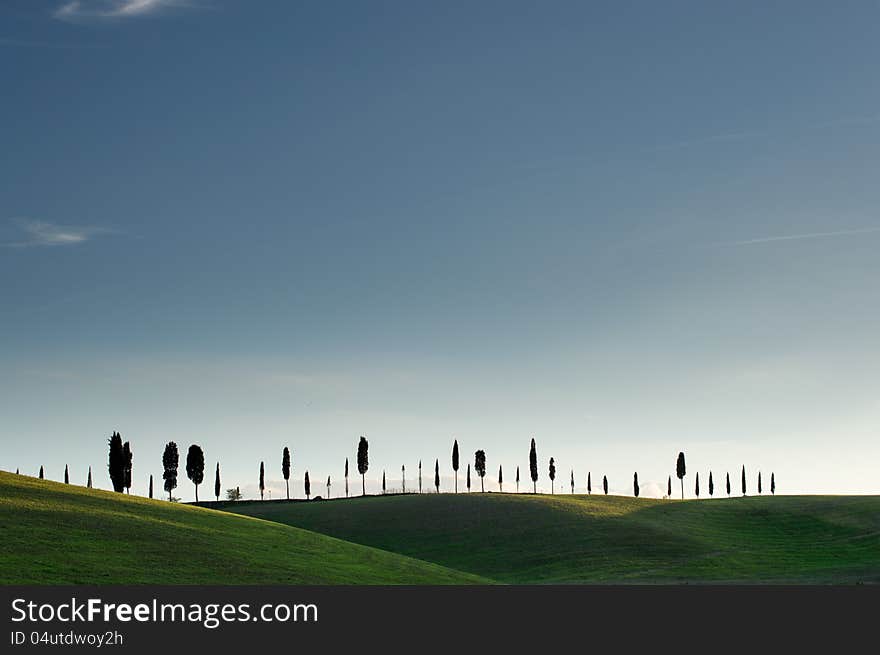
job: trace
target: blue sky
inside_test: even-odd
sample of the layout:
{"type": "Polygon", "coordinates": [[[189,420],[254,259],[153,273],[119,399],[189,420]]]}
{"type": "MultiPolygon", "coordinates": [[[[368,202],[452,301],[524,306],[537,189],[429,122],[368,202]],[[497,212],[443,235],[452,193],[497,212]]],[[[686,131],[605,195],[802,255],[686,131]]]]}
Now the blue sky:
{"type": "MultiPolygon", "coordinates": [[[[67,462],[77,482],[91,464],[97,484],[106,487],[106,438],[115,429],[133,443],[135,492],[144,494],[149,473],[160,479],[163,443],[202,444],[210,469],[219,459],[225,484],[254,494],[260,459],[278,485],[282,446],[293,449],[295,493],[307,468],[314,483],[332,475],[337,494],[345,456],[354,457],[359,434],[372,443],[368,486],[376,487],[384,467],[392,481],[438,459],[448,487],[452,438],[459,438],[463,461],[485,448],[490,476],[527,467],[529,439],[538,440],[542,488],[549,489],[546,461],[555,456],[561,480],[609,477],[612,490],[628,493],[635,469],[649,494],[672,473],[679,449],[701,475],[775,470],[782,492],[877,493],[880,419],[880,311],[877,300],[880,183],[880,101],[876,2],[826,3],[338,2],[105,0],[9,1],[0,6],[0,328],[1,468],[60,477],[67,462]]],[[[182,479],[179,495],[190,500],[193,487],[182,479]]]]}

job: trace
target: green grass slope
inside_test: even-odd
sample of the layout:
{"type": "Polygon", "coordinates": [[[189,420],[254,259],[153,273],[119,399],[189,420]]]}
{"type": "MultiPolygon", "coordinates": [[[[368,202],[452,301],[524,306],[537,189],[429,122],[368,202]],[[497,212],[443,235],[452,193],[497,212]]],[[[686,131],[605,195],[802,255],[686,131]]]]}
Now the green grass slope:
{"type": "Polygon", "coordinates": [[[451,584],[485,582],[479,578],[400,555],[350,543],[304,530],[201,508],[95,490],[0,472],[0,584],[451,584]]]}
{"type": "Polygon", "coordinates": [[[247,502],[229,505],[228,510],[271,519],[511,583],[728,583],[829,583],[880,582],[880,497],[756,497],[686,501],[666,501],[607,496],[492,494],[433,494],[364,498],[316,503],[247,502]]]}

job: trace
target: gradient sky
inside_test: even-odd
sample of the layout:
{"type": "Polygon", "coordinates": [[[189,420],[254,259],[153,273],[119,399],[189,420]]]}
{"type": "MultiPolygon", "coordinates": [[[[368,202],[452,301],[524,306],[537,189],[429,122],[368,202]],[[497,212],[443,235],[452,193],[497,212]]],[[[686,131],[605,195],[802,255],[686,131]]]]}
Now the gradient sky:
{"type": "MultiPolygon", "coordinates": [[[[561,488],[574,468],[578,490],[608,474],[612,491],[631,493],[632,472],[638,470],[645,495],[660,493],[681,449],[688,455],[690,496],[694,473],[732,476],[776,473],[780,493],[879,493],[880,370],[880,182],[880,5],[876,2],[312,2],[221,0],[5,0],[0,15],[0,468],[61,479],[65,463],[80,484],[91,464],[97,485],[106,488],[106,438],[115,429],[133,443],[135,493],[144,493],[151,472],[161,488],[161,454],[165,441],[202,444],[207,459],[206,497],[219,459],[225,484],[254,495],[260,459],[279,493],[281,448],[292,447],[296,496],[307,468],[316,494],[329,473],[339,494],[344,457],[354,458],[359,434],[371,440],[370,489],[387,469],[390,487],[440,458],[444,488],[451,486],[450,445],[457,436],[466,462],[477,448],[486,449],[491,489],[501,463],[511,490],[517,464],[527,478],[529,439],[537,439],[543,489],[548,490],[547,459],[556,457],[561,488]]],[[[193,498],[183,470],[178,496],[193,498]]]]}

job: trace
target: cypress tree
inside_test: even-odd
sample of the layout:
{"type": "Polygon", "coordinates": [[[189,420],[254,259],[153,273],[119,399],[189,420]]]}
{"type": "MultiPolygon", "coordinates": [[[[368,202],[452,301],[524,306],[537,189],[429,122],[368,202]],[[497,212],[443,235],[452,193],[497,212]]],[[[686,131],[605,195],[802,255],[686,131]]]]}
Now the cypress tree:
{"type": "Polygon", "coordinates": [[[126,492],[130,494],[130,490],[132,482],[132,452],[129,441],[125,441],[123,448],[124,469],[123,473],[124,477],[124,485],[126,492]]]}
{"type": "Polygon", "coordinates": [[[638,476],[637,472],[634,473],[633,482],[634,496],[637,497],[639,496],[640,489],[638,481],[638,476]]]}
{"type": "Polygon", "coordinates": [[[439,493],[440,482],[439,469],[439,460],[435,458],[435,474],[434,481],[435,489],[436,493],[439,493]]]}
{"type": "Polygon", "coordinates": [[[685,456],[683,452],[680,452],[677,459],[676,468],[676,473],[678,478],[681,482],[682,499],[684,499],[684,489],[683,480],[686,474],[686,469],[685,456]]]}
{"type": "Polygon", "coordinates": [[[714,496],[714,485],[712,472],[710,470],[709,482],[708,487],[710,496],[714,496]]]}
{"type": "Polygon", "coordinates": [[[358,470],[362,477],[362,495],[365,495],[365,475],[368,470],[369,465],[368,456],[368,443],[365,437],[361,436],[359,441],[357,453],[357,460],[358,470]]]}
{"type": "Polygon", "coordinates": [[[759,470],[758,479],[758,492],[760,496],[762,493],[762,482],[761,473],[759,470]]]}
{"type": "Polygon", "coordinates": [[[326,482],[327,494],[327,495],[328,500],[331,496],[331,478],[329,474],[326,482]]]}
{"type": "Polygon", "coordinates": [[[204,454],[201,447],[193,443],[188,450],[186,464],[186,472],[189,479],[194,483],[195,489],[195,501],[198,502],[198,485],[202,483],[204,478],[204,469],[205,465],[204,454]]]}
{"type": "Polygon", "coordinates": [[[221,489],[221,484],[220,473],[219,462],[217,462],[215,472],[215,482],[214,484],[215,498],[218,502],[221,489]]]}
{"type": "Polygon", "coordinates": [[[18,467],[16,470],[16,475],[20,475],[20,470],[18,467]]]}
{"type": "Polygon", "coordinates": [[[259,488],[261,500],[264,500],[265,483],[264,470],[264,462],[261,461],[259,475],[259,488]]]}
{"type": "Polygon", "coordinates": [[[731,492],[731,485],[730,481],[729,472],[727,472],[726,475],[726,490],[728,497],[730,496],[731,492]]]}
{"type": "Polygon", "coordinates": [[[699,478],[699,472],[697,472],[695,477],[696,477],[695,491],[695,495],[698,499],[700,493],[699,478]]]}
{"type": "Polygon", "coordinates": [[[164,489],[169,495],[169,502],[172,498],[171,492],[177,487],[177,481],[179,461],[179,454],[177,446],[175,442],[171,441],[166,444],[163,454],[163,470],[164,489]]]}
{"type": "Polygon", "coordinates": [[[575,483],[574,478],[573,470],[572,469],[571,474],[570,481],[571,493],[574,494],[575,483]]]}
{"type": "Polygon", "coordinates": [[[345,497],[348,498],[349,496],[349,460],[346,456],[345,463],[344,471],[345,491],[345,497]]]}
{"type": "Polygon", "coordinates": [[[457,492],[457,475],[459,468],[459,451],[457,439],[454,442],[452,453],[452,465],[454,472],[455,480],[455,484],[454,488],[456,494],[457,492]]]}
{"type": "Polygon", "coordinates": [[[385,472],[383,469],[382,482],[382,494],[384,495],[386,492],[386,479],[385,472]]]}
{"type": "Polygon", "coordinates": [[[555,493],[554,489],[556,472],[555,461],[552,456],[549,461],[549,475],[551,482],[551,495],[555,493]]]}
{"type": "Polygon", "coordinates": [[[114,431],[109,439],[108,471],[114,491],[122,493],[125,488],[125,458],[121,436],[118,432],[114,431]]]}
{"type": "Polygon", "coordinates": [[[153,476],[151,473],[149,480],[148,497],[153,500],[153,476]]]}
{"type": "Polygon", "coordinates": [[[423,461],[419,460],[418,469],[418,476],[419,494],[423,493],[422,492],[422,462],[423,461]]]}
{"type": "Polygon", "coordinates": [[[88,471],[87,484],[87,488],[91,488],[93,487],[92,476],[91,466],[90,465],[88,471]]]}
{"type": "Polygon", "coordinates": [[[608,485],[607,476],[603,476],[603,486],[604,494],[608,496],[608,485]]]}
{"type": "Polygon", "coordinates": [[[481,449],[475,452],[474,468],[481,481],[481,492],[484,492],[484,485],[483,481],[486,471],[486,459],[485,452],[481,449]]]}
{"type": "Polygon", "coordinates": [[[775,473],[771,472],[771,494],[775,495],[775,491],[776,487],[775,482],[775,473]]]}
{"type": "Polygon", "coordinates": [[[503,479],[502,466],[499,466],[498,479],[499,488],[499,492],[503,492],[503,479]]]}
{"type": "Polygon", "coordinates": [[[469,463],[467,468],[466,485],[468,493],[470,492],[471,488],[471,472],[470,463],[469,463]]]}
{"type": "Polygon", "coordinates": [[[746,486],[746,475],[744,466],[744,464],[742,468],[741,481],[742,492],[743,496],[745,496],[747,491],[746,486]]]}
{"type": "Polygon", "coordinates": [[[405,476],[406,478],[405,469],[405,465],[402,465],[401,470],[402,489],[402,493],[406,494],[405,485],[405,476]]]}
{"type": "Polygon", "coordinates": [[[538,477],[538,470],[536,449],[534,437],[531,442],[529,458],[530,470],[530,476],[533,483],[533,493],[536,493],[536,484],[538,477]]]}
{"type": "Polygon", "coordinates": [[[671,498],[671,474],[668,478],[667,493],[667,498],[671,498]]]}
{"type": "Polygon", "coordinates": [[[308,500],[310,500],[310,480],[308,471],[306,470],[304,480],[304,490],[308,500]]]}
{"type": "Polygon", "coordinates": [[[591,495],[591,473],[589,472],[588,471],[587,486],[588,495],[591,495]]]}
{"type": "Polygon", "coordinates": [[[69,484],[69,476],[68,465],[65,465],[64,478],[64,482],[65,484],[69,484]]]}
{"type": "Polygon", "coordinates": [[[291,466],[291,458],[289,449],[286,445],[283,449],[282,458],[282,471],[286,486],[286,499],[290,500],[289,489],[289,481],[291,466]]]}
{"type": "Polygon", "coordinates": [[[41,464],[39,471],[39,479],[44,479],[44,470],[42,465],[41,464]]]}
{"type": "Polygon", "coordinates": [[[519,493],[520,473],[520,468],[518,465],[516,468],[516,481],[515,479],[516,485],[516,489],[517,493],[519,493]]]}

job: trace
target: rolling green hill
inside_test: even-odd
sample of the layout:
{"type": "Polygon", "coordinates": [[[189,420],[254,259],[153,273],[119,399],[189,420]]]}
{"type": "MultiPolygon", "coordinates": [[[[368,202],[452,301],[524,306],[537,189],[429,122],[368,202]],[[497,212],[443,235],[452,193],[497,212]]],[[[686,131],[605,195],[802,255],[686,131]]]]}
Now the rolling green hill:
{"type": "Polygon", "coordinates": [[[315,503],[251,502],[230,504],[228,510],[301,527],[355,542],[407,555],[509,583],[663,583],[667,582],[828,583],[880,582],[880,497],[769,496],[691,501],[667,501],[608,496],[491,494],[433,494],[363,498],[315,503]]]}
{"type": "Polygon", "coordinates": [[[436,565],[295,528],[201,508],[95,490],[0,472],[0,584],[388,584],[455,584],[487,581],[436,565]]]}

